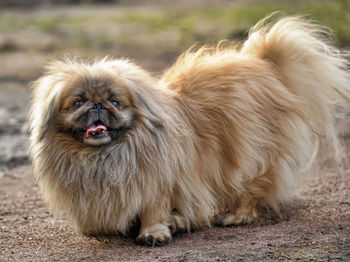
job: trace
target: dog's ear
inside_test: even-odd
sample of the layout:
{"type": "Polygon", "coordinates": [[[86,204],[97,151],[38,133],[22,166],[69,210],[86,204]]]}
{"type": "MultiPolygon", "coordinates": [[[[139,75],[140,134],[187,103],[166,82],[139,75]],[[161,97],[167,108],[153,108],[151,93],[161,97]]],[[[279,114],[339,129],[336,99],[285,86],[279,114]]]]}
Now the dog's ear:
{"type": "Polygon", "coordinates": [[[39,141],[43,139],[48,131],[53,119],[57,114],[59,110],[59,100],[60,86],[62,84],[55,76],[51,75],[47,75],[42,77],[32,84],[32,105],[29,114],[28,123],[29,131],[31,135],[32,139],[39,141]]]}
{"type": "Polygon", "coordinates": [[[148,128],[153,127],[157,127],[161,126],[161,122],[155,111],[157,109],[154,107],[154,103],[153,101],[148,99],[149,94],[143,94],[139,93],[136,89],[133,92],[133,101],[139,113],[141,114],[143,122],[145,123],[148,128]]]}
{"type": "Polygon", "coordinates": [[[158,127],[162,125],[161,114],[162,110],[161,104],[165,102],[160,98],[161,94],[158,89],[158,81],[155,79],[147,72],[138,66],[132,63],[127,60],[115,60],[113,61],[103,61],[105,65],[110,66],[114,72],[114,69],[120,77],[126,84],[129,88],[130,93],[133,103],[140,118],[140,121],[144,123],[148,128],[152,129],[158,127]]]}

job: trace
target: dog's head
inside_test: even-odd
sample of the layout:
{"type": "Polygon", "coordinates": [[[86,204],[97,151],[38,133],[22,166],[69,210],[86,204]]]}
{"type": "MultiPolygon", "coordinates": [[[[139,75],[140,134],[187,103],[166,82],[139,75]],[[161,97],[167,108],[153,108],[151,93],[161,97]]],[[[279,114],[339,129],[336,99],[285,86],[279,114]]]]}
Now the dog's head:
{"type": "Polygon", "coordinates": [[[118,139],[134,127],[138,120],[149,126],[156,126],[160,123],[149,102],[154,94],[156,83],[145,71],[127,61],[121,60],[108,61],[102,60],[93,64],[71,61],[53,63],[49,68],[48,74],[39,79],[33,86],[33,102],[30,117],[30,128],[34,139],[41,140],[49,133],[54,135],[58,133],[73,137],[78,141],[87,145],[98,146],[110,143],[118,139]]]}

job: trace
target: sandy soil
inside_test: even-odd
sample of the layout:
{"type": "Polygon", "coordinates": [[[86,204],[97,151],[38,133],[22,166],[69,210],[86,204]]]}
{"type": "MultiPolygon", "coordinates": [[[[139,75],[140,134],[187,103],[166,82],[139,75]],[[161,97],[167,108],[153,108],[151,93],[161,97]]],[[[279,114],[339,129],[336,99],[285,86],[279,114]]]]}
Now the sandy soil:
{"type": "MultiPolygon", "coordinates": [[[[192,232],[176,236],[169,246],[152,248],[137,246],[132,236],[108,236],[97,239],[80,236],[66,221],[54,219],[41,199],[40,193],[34,182],[28,152],[28,140],[25,124],[26,116],[30,102],[29,83],[41,74],[43,69],[43,62],[49,60],[46,54],[23,52],[19,51],[0,54],[0,60],[3,66],[0,70],[0,261],[282,261],[350,261],[350,169],[336,167],[327,155],[327,150],[323,151],[319,160],[301,183],[300,188],[296,194],[296,200],[285,208],[279,216],[266,210],[261,210],[262,214],[261,219],[250,225],[224,228],[218,227],[196,229],[192,232]]],[[[129,50],[137,60],[149,70],[157,72],[174,58],[174,54],[145,54],[141,51],[129,50]]],[[[350,120],[345,120],[339,123],[344,139],[346,159],[350,158],[350,120]]]]}

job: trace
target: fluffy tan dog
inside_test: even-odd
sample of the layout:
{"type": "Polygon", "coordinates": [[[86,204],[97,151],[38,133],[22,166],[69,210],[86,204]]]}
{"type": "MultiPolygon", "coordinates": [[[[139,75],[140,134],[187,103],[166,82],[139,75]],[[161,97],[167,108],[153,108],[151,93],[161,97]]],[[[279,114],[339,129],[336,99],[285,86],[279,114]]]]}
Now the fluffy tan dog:
{"type": "Polygon", "coordinates": [[[225,226],[250,222],[257,217],[257,207],[261,205],[276,209],[293,196],[295,180],[309,165],[317,151],[319,138],[326,137],[338,148],[338,142],[334,125],[334,104],[349,95],[350,77],[346,70],[348,64],[338,50],[330,46],[325,39],[327,32],[319,26],[296,17],[288,17],[273,24],[261,23],[252,30],[247,41],[241,47],[205,48],[184,53],[159,81],[137,66],[126,60],[103,60],[92,63],[76,61],[54,62],[49,68],[48,72],[35,83],[33,89],[33,101],[30,115],[31,147],[35,177],[53,213],[62,213],[72,221],[83,234],[94,235],[127,231],[131,223],[139,218],[142,223],[137,241],[151,245],[163,245],[171,240],[171,229],[188,229],[192,226],[209,226],[213,221],[214,210],[223,212],[216,218],[225,226]]]}

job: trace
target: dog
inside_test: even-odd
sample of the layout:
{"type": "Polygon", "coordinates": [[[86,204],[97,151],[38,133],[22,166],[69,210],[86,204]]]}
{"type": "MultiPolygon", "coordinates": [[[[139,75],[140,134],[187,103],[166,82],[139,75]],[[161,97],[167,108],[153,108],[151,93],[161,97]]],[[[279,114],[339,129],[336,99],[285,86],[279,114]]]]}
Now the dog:
{"type": "Polygon", "coordinates": [[[259,205],[277,210],[293,197],[298,176],[308,169],[316,155],[320,141],[329,141],[337,153],[340,148],[334,123],[336,105],[343,104],[349,96],[350,77],[347,68],[349,64],[342,53],[329,42],[329,30],[299,17],[284,17],[272,23],[265,19],[252,28],[246,41],[240,45],[208,47],[186,51],[158,80],[127,59],[103,59],[92,62],[86,62],[76,59],[57,61],[50,64],[46,73],[32,85],[33,96],[29,119],[31,147],[34,175],[45,199],[53,213],[62,215],[71,221],[82,234],[93,235],[125,233],[137,219],[141,222],[137,243],[149,245],[164,245],[171,241],[173,231],[213,225],[214,220],[224,226],[237,225],[250,222],[257,218],[259,205]]]}

